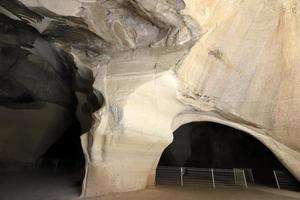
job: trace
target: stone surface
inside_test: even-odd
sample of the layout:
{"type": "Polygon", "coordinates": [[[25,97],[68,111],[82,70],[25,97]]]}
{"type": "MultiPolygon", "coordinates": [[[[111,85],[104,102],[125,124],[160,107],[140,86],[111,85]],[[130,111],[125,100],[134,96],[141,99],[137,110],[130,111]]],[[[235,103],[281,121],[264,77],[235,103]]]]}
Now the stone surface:
{"type": "MultiPolygon", "coordinates": [[[[257,127],[261,134],[290,149],[294,157],[299,160],[299,123],[299,95],[298,88],[299,82],[296,77],[299,72],[297,66],[300,60],[299,53],[300,40],[298,36],[300,23],[299,19],[299,1],[185,1],[190,9],[187,13],[193,13],[193,17],[198,19],[205,33],[201,39],[195,46],[177,73],[181,84],[181,93],[180,98],[182,102],[203,111],[212,111],[218,113],[231,121],[243,124],[251,123],[251,127],[257,127]]],[[[298,161],[290,162],[282,149],[278,148],[275,152],[288,168],[290,168],[299,179],[299,173],[297,169],[298,161]]],[[[265,144],[271,149],[277,146],[265,144]]],[[[257,138],[261,137],[256,133],[257,138]]]]}
{"type": "MultiPolygon", "coordinates": [[[[186,12],[198,21],[202,28],[203,36],[193,48],[181,66],[173,68],[175,72],[154,73],[151,80],[134,90],[128,97],[125,105],[118,106],[117,110],[112,109],[113,118],[106,116],[107,110],[100,111],[101,123],[95,127],[92,143],[97,144],[88,155],[102,155],[92,159],[100,159],[91,168],[92,173],[86,177],[87,183],[93,183],[86,186],[87,195],[91,192],[96,190],[97,184],[88,181],[90,176],[96,175],[97,179],[109,179],[99,186],[104,189],[97,194],[115,191],[125,191],[142,188],[146,185],[146,181],[141,174],[148,174],[151,182],[160,154],[172,139],[172,132],[181,125],[194,121],[210,121],[227,125],[244,131],[252,135],[265,144],[298,179],[300,174],[298,169],[300,163],[299,144],[296,128],[296,122],[299,115],[297,92],[297,81],[291,77],[296,77],[297,50],[297,29],[299,24],[296,10],[300,7],[293,1],[186,1],[187,7],[186,12]],[[142,136],[151,136],[152,140],[141,138],[139,142],[134,142],[135,148],[131,142],[142,136]],[[109,127],[109,131],[102,132],[105,127],[109,127]],[[148,163],[143,159],[149,154],[147,159],[148,163]],[[98,139],[98,132],[103,136],[98,139]],[[285,129],[279,128],[278,123],[285,129]],[[289,92],[287,96],[282,94],[289,92]]],[[[124,89],[113,87],[114,94],[120,94],[124,89]]],[[[108,102],[115,101],[110,96],[108,102]]],[[[111,89],[105,89],[108,94],[111,89]]],[[[127,86],[121,85],[127,88],[133,88],[127,86]]]]}
{"type": "Polygon", "coordinates": [[[93,114],[94,123],[91,129],[81,138],[86,160],[86,175],[83,185],[82,196],[93,196],[141,189],[153,183],[156,167],[163,149],[172,141],[173,132],[182,125],[194,121],[209,121],[227,125],[246,132],[259,140],[268,147],[291,172],[300,180],[299,122],[299,70],[297,66],[300,61],[300,40],[298,36],[300,25],[299,2],[294,0],[188,0],[184,2],[180,0],[120,0],[68,1],[69,7],[65,9],[53,0],[22,0],[29,8],[12,1],[0,1],[2,13],[14,19],[23,21],[37,30],[57,47],[71,54],[78,68],[78,73],[90,83],[78,82],[89,86],[93,81],[93,88],[103,95],[104,103],[100,109],[93,114]],[[31,7],[40,5],[49,10],[31,7]]]}
{"type": "MultiPolygon", "coordinates": [[[[89,130],[91,122],[91,113],[94,111],[93,106],[97,106],[98,102],[92,104],[94,98],[92,86],[87,70],[78,69],[74,62],[73,57],[62,49],[57,47],[53,42],[24,21],[11,18],[12,14],[5,16],[8,12],[3,12],[4,14],[0,14],[0,106],[1,113],[0,118],[3,134],[1,134],[0,155],[1,160],[10,160],[26,162],[36,162],[38,158],[44,154],[52,144],[58,140],[76,121],[76,113],[80,115],[81,127],[83,131],[89,130]]],[[[20,4],[13,1],[8,2],[2,1],[0,4],[14,11],[23,12],[34,18],[39,19],[38,14],[33,14],[20,4]]],[[[1,7],[2,12],[5,8],[1,7]]],[[[27,16],[22,14],[23,17],[27,16]]]]}

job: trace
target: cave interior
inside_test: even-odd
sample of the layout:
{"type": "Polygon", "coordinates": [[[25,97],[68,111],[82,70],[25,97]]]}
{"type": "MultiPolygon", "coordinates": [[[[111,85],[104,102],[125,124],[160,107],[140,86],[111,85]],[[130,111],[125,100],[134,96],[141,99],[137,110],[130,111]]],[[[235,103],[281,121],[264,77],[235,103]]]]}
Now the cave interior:
{"type": "Polygon", "coordinates": [[[267,185],[267,186],[276,187],[276,183],[274,177],[273,170],[286,171],[288,174],[288,171],[285,167],[267,147],[257,139],[249,134],[240,130],[224,125],[212,122],[191,122],[193,123],[184,124],[176,130],[175,129],[173,142],[165,149],[160,159],[158,166],[179,167],[207,168],[224,169],[231,169],[235,168],[246,169],[251,169],[256,184],[267,185]]]}

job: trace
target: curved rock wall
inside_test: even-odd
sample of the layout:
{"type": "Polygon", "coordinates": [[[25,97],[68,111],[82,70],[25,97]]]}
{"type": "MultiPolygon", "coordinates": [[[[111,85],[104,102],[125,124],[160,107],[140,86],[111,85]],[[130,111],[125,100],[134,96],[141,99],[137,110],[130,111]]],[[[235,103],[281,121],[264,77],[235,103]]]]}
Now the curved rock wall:
{"type": "MultiPolygon", "coordinates": [[[[296,27],[298,26],[296,12],[298,5],[293,1],[186,1],[187,7],[185,11],[198,21],[202,28],[202,37],[193,48],[182,64],[174,68],[177,76],[172,78],[176,84],[172,86],[170,79],[168,73],[153,77],[151,81],[135,89],[127,99],[125,105],[118,109],[123,119],[117,123],[122,125],[123,131],[127,136],[137,134],[141,136],[148,135],[159,140],[155,143],[162,145],[156,146],[141,142],[142,146],[149,147],[149,151],[156,152],[156,156],[148,157],[153,167],[149,174],[149,180],[153,179],[159,154],[170,141],[172,119],[191,111],[201,112],[202,119],[198,121],[214,121],[240,129],[252,135],[264,143],[295,176],[299,178],[298,166],[300,162],[297,132],[292,130],[284,131],[278,127],[278,117],[286,121],[281,125],[287,129],[297,126],[296,122],[298,115],[296,89],[297,82],[290,77],[283,74],[287,70],[296,70],[297,57],[294,53],[298,39],[295,35],[296,27]],[[279,113],[278,106],[285,102],[295,102],[292,104],[287,104],[279,113]],[[280,100],[281,94],[291,90],[290,96],[280,100]],[[289,108],[292,112],[289,116],[286,112],[289,108]],[[215,117],[211,118],[209,113],[214,113],[215,117]],[[169,93],[173,93],[172,97],[168,97],[169,93]]],[[[98,171],[109,173],[118,178],[109,190],[116,186],[114,191],[128,191],[134,188],[125,187],[138,180],[139,184],[142,179],[144,184],[136,185],[134,189],[143,188],[147,182],[142,177],[140,172],[146,169],[143,164],[139,164],[139,158],[143,153],[142,148],[133,150],[127,155],[136,155],[134,164],[138,179],[134,179],[128,183],[128,177],[125,168],[132,169],[128,166],[121,169],[113,168],[98,171]]],[[[124,146],[117,151],[109,150],[115,153],[126,151],[126,139],[118,141],[115,145],[124,146]]],[[[184,121],[188,124],[193,119],[184,121]]],[[[110,144],[114,145],[113,138],[110,144]]],[[[293,77],[294,73],[288,72],[293,77]]],[[[135,147],[139,147],[138,142],[135,147]]]]}
{"type": "Polygon", "coordinates": [[[233,120],[245,120],[262,129],[273,138],[299,152],[300,135],[298,131],[299,111],[299,81],[298,76],[300,72],[297,66],[300,61],[300,41],[299,34],[300,20],[299,10],[300,6],[298,1],[279,1],[275,0],[259,1],[220,1],[216,0],[210,1],[201,0],[197,1],[186,1],[191,15],[199,20],[204,32],[203,36],[193,49],[178,71],[178,76],[182,84],[180,99],[185,103],[195,106],[198,110],[213,110],[232,116],[233,120]]]}
{"type": "MultiPolygon", "coordinates": [[[[133,93],[135,89],[147,82],[153,81],[164,72],[179,65],[200,36],[201,31],[196,22],[190,16],[181,14],[185,4],[181,1],[164,0],[160,1],[130,0],[69,1],[68,9],[63,10],[59,3],[41,0],[32,1],[28,0],[23,0],[27,7],[18,1],[2,0],[0,4],[1,11],[6,15],[15,20],[21,21],[33,27],[49,42],[55,47],[71,54],[78,68],[75,79],[80,91],[90,90],[88,80],[94,79],[94,89],[103,95],[104,103],[101,109],[94,114],[95,123],[89,133],[81,138],[86,156],[86,176],[83,186],[83,195],[88,196],[100,195],[112,192],[136,190],[146,187],[149,174],[158,161],[162,149],[170,142],[171,132],[167,136],[168,140],[153,137],[152,132],[148,134],[141,130],[128,130],[125,124],[128,113],[124,111],[129,95],[133,93]],[[140,150],[147,146],[149,147],[148,154],[140,150]],[[139,166],[135,170],[133,166],[139,166]],[[80,11],[77,10],[80,4],[80,11]]],[[[34,48],[40,47],[41,52],[46,53],[46,49],[36,44],[34,48]]],[[[137,118],[133,112],[130,118],[137,118]]],[[[171,118],[166,120],[170,124],[171,118]]],[[[156,105],[150,102],[150,105],[156,105]]]]}

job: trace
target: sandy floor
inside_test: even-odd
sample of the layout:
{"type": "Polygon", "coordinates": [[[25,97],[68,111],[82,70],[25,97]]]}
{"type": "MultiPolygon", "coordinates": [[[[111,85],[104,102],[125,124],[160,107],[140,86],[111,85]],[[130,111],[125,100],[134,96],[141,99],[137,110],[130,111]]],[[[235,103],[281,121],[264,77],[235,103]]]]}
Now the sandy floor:
{"type": "MultiPolygon", "coordinates": [[[[80,181],[83,177],[78,175],[78,173],[62,172],[53,172],[29,169],[31,170],[0,170],[0,200],[80,200],[79,193],[81,188],[80,181]]],[[[269,188],[259,187],[247,189],[237,188],[218,188],[214,190],[211,188],[196,188],[186,187],[182,188],[174,186],[172,187],[168,186],[160,186],[156,188],[133,192],[114,194],[96,198],[85,198],[81,200],[200,200],[276,200],[300,200],[300,193],[280,191],[269,188]]]]}
{"type": "Polygon", "coordinates": [[[298,197],[288,197],[285,195],[280,195],[275,192],[271,192],[272,189],[266,192],[253,189],[225,188],[220,188],[214,190],[210,188],[185,188],[183,189],[179,187],[158,187],[154,189],[149,189],[141,191],[110,195],[99,198],[87,198],[84,200],[201,200],[262,200],[293,200],[300,199],[300,193],[298,197]]]}

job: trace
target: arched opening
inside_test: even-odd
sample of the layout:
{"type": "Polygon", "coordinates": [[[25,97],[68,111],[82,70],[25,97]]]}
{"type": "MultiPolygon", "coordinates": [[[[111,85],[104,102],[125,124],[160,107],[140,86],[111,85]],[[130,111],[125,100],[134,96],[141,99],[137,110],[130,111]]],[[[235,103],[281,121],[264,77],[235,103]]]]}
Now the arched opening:
{"type": "Polygon", "coordinates": [[[209,169],[213,168],[220,169],[232,169],[236,168],[243,169],[251,169],[254,180],[256,184],[271,186],[276,187],[276,181],[274,177],[274,171],[288,171],[272,152],[261,142],[249,134],[240,130],[224,125],[218,123],[208,122],[192,122],[183,125],[174,131],[174,137],[173,141],[163,152],[158,165],[158,170],[160,166],[175,167],[180,167],[205,168],[209,169]]]}

